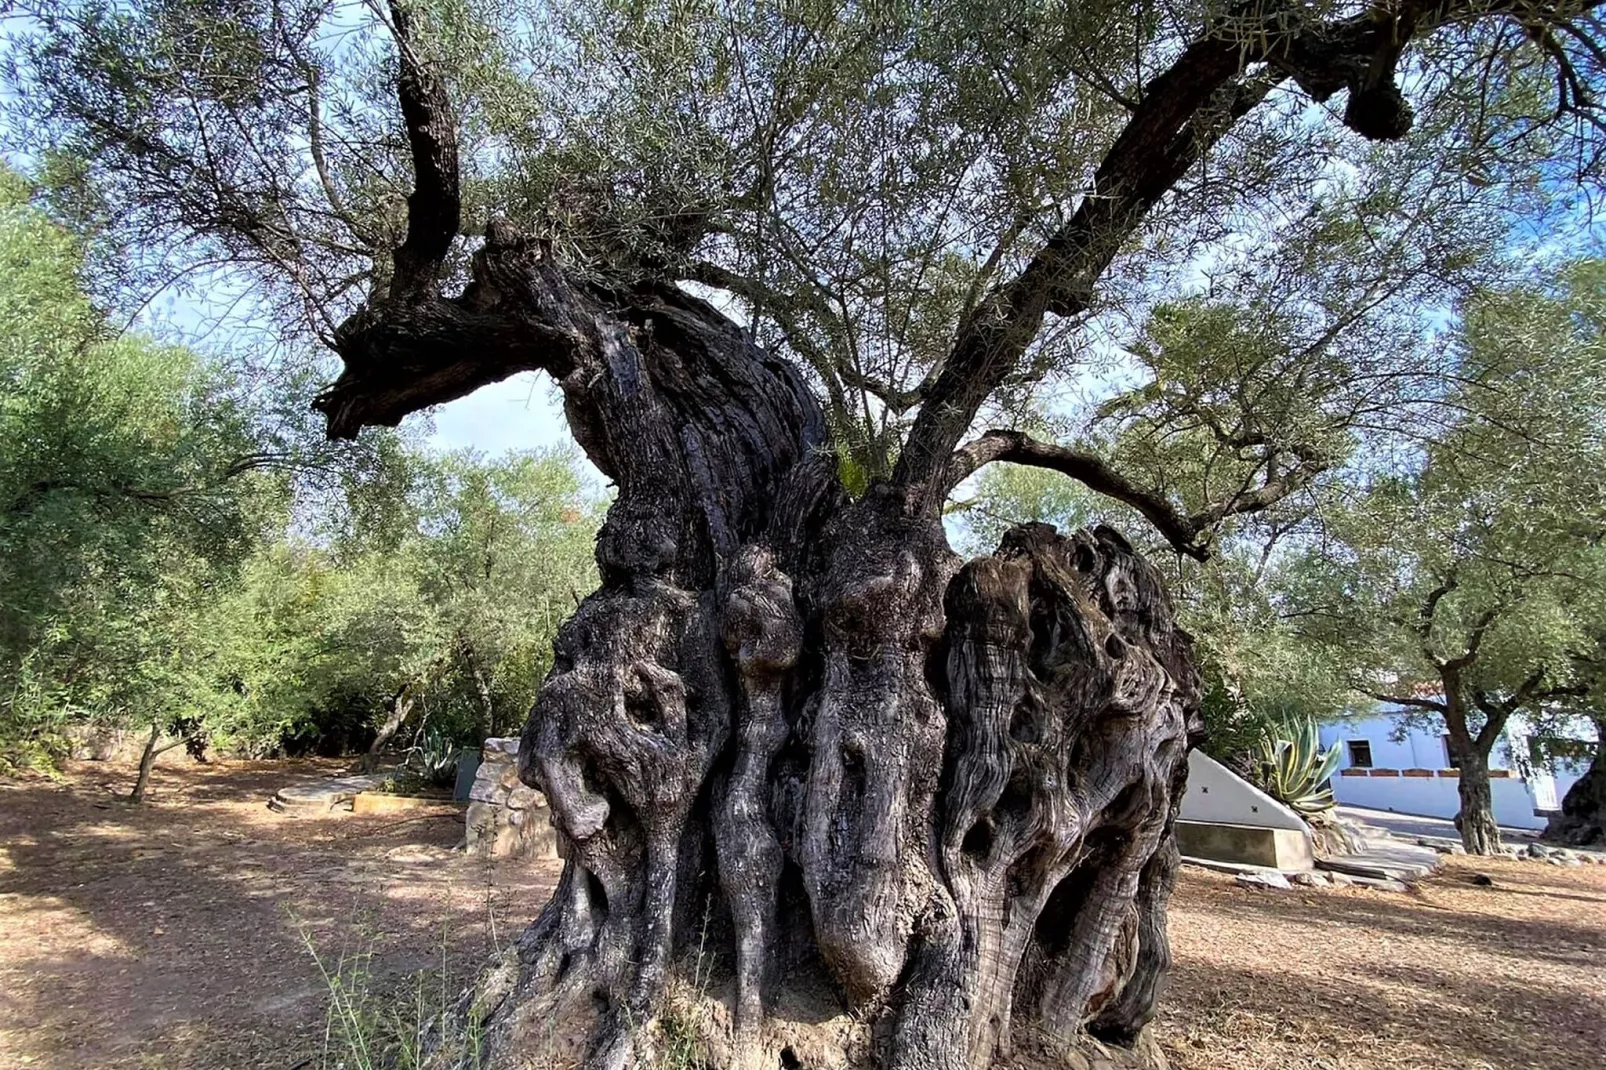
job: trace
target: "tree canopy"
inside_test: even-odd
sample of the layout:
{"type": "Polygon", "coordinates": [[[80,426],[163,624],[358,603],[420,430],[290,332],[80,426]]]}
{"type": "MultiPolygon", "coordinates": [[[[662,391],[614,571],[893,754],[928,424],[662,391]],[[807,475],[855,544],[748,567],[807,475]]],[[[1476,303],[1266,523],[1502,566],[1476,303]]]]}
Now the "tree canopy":
{"type": "MultiPolygon", "coordinates": [[[[555,378],[577,443],[618,490],[595,547],[600,585],[565,624],[521,743],[520,776],[546,794],[566,863],[555,897],[494,981],[508,998],[463,1005],[507,1058],[531,1044],[530,1023],[574,1023],[591,1066],[616,1070],[646,1056],[675,964],[712,908],[734,976],[735,1063],[796,1061],[806,1023],[769,1014],[777,983],[834,996],[851,1017],[826,1061],[984,1070],[1029,1044],[1073,1050],[1085,1032],[1138,1049],[1168,963],[1164,910],[1180,863],[1172,827],[1203,700],[1195,650],[1157,570],[1115,530],[1010,529],[994,553],[960,564],[941,521],[951,494],[987,465],[1010,461],[1060,473],[1139,513],[1182,558],[1207,559],[1238,525],[1266,524],[1328,472],[1366,472],[1388,451],[1427,451],[1391,477],[1428,495],[1461,434],[1475,450],[1500,413],[1461,393],[1490,357],[1476,344],[1445,346],[1444,322],[1468,294],[1497,291],[1584,239],[1599,166],[1603,34],[1592,4],[1567,0],[1270,0],[1018,5],[594,0],[568,5],[432,0],[62,3],[41,3],[11,42],[21,129],[61,213],[103,232],[155,275],[218,269],[255,286],[253,312],[325,342],[345,367],[315,402],[333,438],[349,439],[523,370],[555,378]],[[1063,424],[1062,394],[1098,391],[1092,428],[1063,424]]],[[[441,636],[479,689],[482,636],[447,614],[441,636]]],[[[446,543],[484,547],[469,478],[446,543]]],[[[1211,576],[1241,593],[1268,564],[1264,549],[1211,576]]],[[[472,567],[443,588],[451,606],[473,605],[472,567]]]]}
{"type": "MultiPolygon", "coordinates": [[[[1397,422],[1392,451],[1346,427],[1347,445],[1328,454],[1343,461],[1313,476],[1301,493],[1222,531],[1205,566],[1172,570],[1171,585],[1204,657],[1210,749],[1227,759],[1243,753],[1268,724],[1292,713],[1328,718],[1377,698],[1420,718],[1443,719],[1445,664],[1455,663],[1473,736],[1488,724],[1491,745],[1513,711],[1521,710],[1543,730],[1560,712],[1597,708],[1595,648],[1606,581],[1599,547],[1606,523],[1602,428],[1601,263],[1588,259],[1570,265],[1546,283],[1476,290],[1439,337],[1444,364],[1457,373],[1410,429],[1397,422]]],[[[1067,528],[1102,521],[1133,531],[1132,507],[1111,502],[1039,469],[1007,465],[985,471],[950,512],[968,550],[985,551],[1012,524],[1041,519],[1067,528]]],[[[1085,434],[1103,436],[1110,454],[1153,466],[1183,503],[1204,500],[1221,463],[1194,438],[1164,435],[1153,422],[1129,416],[1125,395],[1086,414],[1085,434]]],[[[1166,330],[1189,315],[1161,311],[1166,330]]],[[[1247,346],[1222,350],[1241,357],[1247,346]]]]}
{"type": "MultiPolygon", "coordinates": [[[[924,479],[974,422],[1033,429],[1034,417],[1114,361],[1131,385],[1111,402],[1110,418],[1144,424],[1112,457],[1096,439],[1038,446],[1001,436],[960,457],[960,469],[1003,457],[1053,468],[1142,508],[1175,544],[1200,554],[1226,516],[1263,509],[1357,449],[1356,434],[1420,427],[1452,375],[1424,314],[1500,276],[1541,217],[1565,228],[1598,181],[1600,45],[1590,4],[1511,2],[868,5],[796,2],[528,5],[457,0],[206,5],[156,0],[115,5],[42,3],[13,37],[23,140],[44,155],[62,209],[106,228],[153,275],[229,268],[261,283],[257,305],[341,348],[337,327],[366,300],[374,308],[417,287],[460,289],[471,280],[478,233],[539,242],[571,270],[616,287],[644,278],[679,280],[718,295],[758,342],[797,361],[824,402],[846,484],[924,479]],[[1189,502],[1165,476],[1179,460],[1211,469],[1189,502]]],[[[322,402],[337,433],[457,395],[529,364],[486,343],[477,367],[438,368],[403,389],[375,381],[375,408],[338,389],[322,402]]]]}
{"type": "Polygon", "coordinates": [[[1426,446],[1419,468],[1376,478],[1359,496],[1327,514],[1328,536],[1294,567],[1293,598],[1305,632],[1342,650],[1359,689],[1407,709],[1443,714],[1451,701],[1463,701],[1492,745],[1510,712],[1584,692],[1587,663],[1600,623],[1606,492],[1601,473],[1606,456],[1606,393],[1602,390],[1604,275],[1599,261],[1577,264],[1549,289],[1524,288],[1483,294],[1466,308],[1456,340],[1466,373],[1450,397],[1459,414],[1451,430],[1426,446]]]}

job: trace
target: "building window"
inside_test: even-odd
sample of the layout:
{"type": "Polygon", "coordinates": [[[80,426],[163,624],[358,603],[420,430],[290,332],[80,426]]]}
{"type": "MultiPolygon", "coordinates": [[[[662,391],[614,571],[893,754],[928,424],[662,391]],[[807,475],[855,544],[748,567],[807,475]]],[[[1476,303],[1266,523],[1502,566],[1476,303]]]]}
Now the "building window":
{"type": "Polygon", "coordinates": [[[1450,738],[1448,734],[1444,734],[1442,738],[1445,750],[1446,762],[1446,768],[1459,769],[1461,768],[1459,761],[1456,757],[1450,743],[1450,738]]]}
{"type": "Polygon", "coordinates": [[[1347,742],[1350,767],[1361,768],[1371,768],[1373,763],[1369,740],[1353,740],[1347,742]]]}

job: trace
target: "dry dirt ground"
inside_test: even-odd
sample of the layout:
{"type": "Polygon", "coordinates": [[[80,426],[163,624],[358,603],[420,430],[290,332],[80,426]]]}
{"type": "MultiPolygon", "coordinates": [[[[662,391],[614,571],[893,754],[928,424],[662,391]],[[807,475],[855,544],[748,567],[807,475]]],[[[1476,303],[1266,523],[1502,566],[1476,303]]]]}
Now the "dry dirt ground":
{"type": "MultiPolygon", "coordinates": [[[[461,817],[450,807],[411,818],[292,818],[266,810],[264,800],[286,783],[335,771],[331,763],[221,763],[202,768],[182,761],[159,768],[151,802],[133,809],[112,794],[128,787],[129,769],[100,763],[76,764],[58,783],[38,778],[0,784],[0,1069],[283,1070],[315,1067],[322,1042],[325,990],[305,940],[326,955],[371,951],[373,973],[394,980],[422,971],[461,977],[537,912],[556,874],[548,864],[486,863],[449,850],[461,836],[461,817]]],[[[1186,870],[1171,910],[1176,969],[1158,1026],[1177,1070],[1399,1067],[1606,1068],[1606,866],[1556,868],[1544,863],[1456,863],[1409,895],[1336,888],[1255,893],[1217,874],[1186,870]],[[1475,870],[1494,877],[1493,888],[1470,884],[1475,870]]]]}

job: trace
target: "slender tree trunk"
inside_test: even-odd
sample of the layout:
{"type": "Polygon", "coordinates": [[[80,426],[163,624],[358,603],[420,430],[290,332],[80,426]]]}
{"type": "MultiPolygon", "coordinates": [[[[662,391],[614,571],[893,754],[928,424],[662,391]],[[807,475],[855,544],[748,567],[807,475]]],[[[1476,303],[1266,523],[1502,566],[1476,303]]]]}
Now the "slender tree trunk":
{"type": "Polygon", "coordinates": [[[497,729],[494,696],[489,682],[470,643],[464,642],[464,656],[470,667],[481,709],[481,737],[486,738],[494,735],[497,729]]]}
{"type": "Polygon", "coordinates": [[[1560,814],[1551,818],[1544,833],[1545,838],[1578,846],[1586,846],[1606,843],[1606,725],[1597,724],[1598,740],[1594,757],[1588,771],[1569,788],[1561,803],[1560,814]]]}
{"type": "Polygon", "coordinates": [[[497,1065],[523,1065],[556,1047],[597,1070],[652,1064],[686,988],[710,985],[729,1000],[705,1002],[696,1032],[707,1064],[975,1070],[1035,1054],[1055,1066],[1092,1031],[1119,1044],[1137,1044],[1168,965],[1164,915],[1177,861],[1172,832],[1190,747],[1200,727],[1194,657],[1156,572],[1110,529],[1061,535],[1039,524],[1012,530],[994,554],[963,565],[947,546],[940,510],[947,486],[876,484],[855,501],[843,494],[822,412],[794,366],[757,350],[725,316],[670,284],[608,291],[574,279],[506,231],[493,229],[462,299],[382,306],[341,328],[347,372],[321,401],[336,432],[408,410],[419,390],[448,394],[491,361],[547,369],[559,380],[574,437],[619,490],[596,542],[601,585],[559,630],[550,671],[521,739],[520,775],[546,795],[566,866],[551,903],[464,1007],[497,1065]]]}
{"type": "Polygon", "coordinates": [[[161,747],[156,746],[162,731],[161,722],[153,722],[141,758],[135,785],[129,796],[131,802],[138,803],[142,802],[148,789],[149,779],[157,759],[162,754],[181,745],[185,746],[195,761],[207,764],[204,754],[206,740],[197,721],[179,725],[181,733],[179,738],[161,747]]]}
{"type": "Polygon", "coordinates": [[[390,710],[385,721],[379,729],[360,765],[365,772],[371,772],[377,768],[385,747],[404,724],[414,705],[412,684],[403,685],[390,703],[390,710]]]}
{"type": "Polygon", "coordinates": [[[151,772],[159,752],[156,745],[159,739],[161,728],[157,722],[152,722],[145,746],[140,761],[136,781],[128,799],[134,803],[142,803],[148,787],[151,772]]]}

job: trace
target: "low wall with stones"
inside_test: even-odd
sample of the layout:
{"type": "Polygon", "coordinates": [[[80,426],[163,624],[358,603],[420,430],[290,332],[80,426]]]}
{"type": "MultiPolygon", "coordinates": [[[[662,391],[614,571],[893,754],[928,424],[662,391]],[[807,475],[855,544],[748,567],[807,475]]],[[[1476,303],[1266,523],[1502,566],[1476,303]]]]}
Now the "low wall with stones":
{"type": "Polygon", "coordinates": [[[556,833],[549,822],[549,813],[543,794],[519,781],[517,770],[518,738],[492,738],[485,741],[482,760],[469,796],[470,802],[466,812],[466,844],[469,852],[501,857],[557,858],[556,833]]]}

